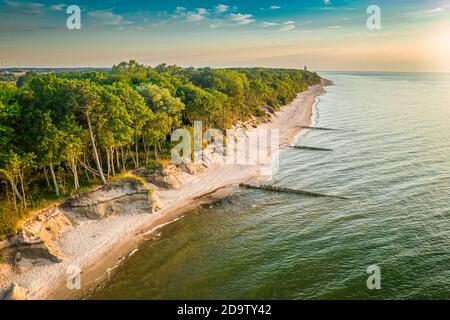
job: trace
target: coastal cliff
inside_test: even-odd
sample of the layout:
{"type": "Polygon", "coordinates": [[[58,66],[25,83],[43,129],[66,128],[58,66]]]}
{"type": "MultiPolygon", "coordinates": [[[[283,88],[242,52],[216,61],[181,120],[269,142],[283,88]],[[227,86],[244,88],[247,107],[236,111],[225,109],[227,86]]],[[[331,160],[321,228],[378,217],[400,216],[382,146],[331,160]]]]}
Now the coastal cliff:
{"type": "Polygon", "coordinates": [[[117,215],[133,214],[139,212],[151,214],[162,208],[162,203],[155,193],[137,179],[122,179],[73,196],[61,204],[56,204],[36,212],[24,221],[16,235],[3,242],[0,248],[0,288],[6,290],[0,296],[6,298],[23,297],[27,296],[27,290],[14,283],[8,284],[8,279],[13,278],[13,274],[21,274],[36,266],[40,266],[60,263],[66,258],[59,244],[60,237],[65,233],[73,229],[80,221],[88,219],[100,220],[117,215]]]}

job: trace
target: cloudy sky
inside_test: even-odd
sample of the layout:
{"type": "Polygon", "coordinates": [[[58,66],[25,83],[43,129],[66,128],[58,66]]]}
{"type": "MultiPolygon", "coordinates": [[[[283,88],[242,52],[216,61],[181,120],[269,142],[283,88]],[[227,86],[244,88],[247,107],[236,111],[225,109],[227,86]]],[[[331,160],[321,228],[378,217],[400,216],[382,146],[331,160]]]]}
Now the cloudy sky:
{"type": "Polygon", "coordinates": [[[186,66],[264,66],[301,68],[305,65],[314,70],[439,71],[450,72],[450,0],[381,0],[377,1],[353,0],[219,0],[193,1],[157,0],[144,1],[130,0],[107,0],[99,1],[73,0],[69,2],[36,0],[36,2],[9,0],[0,0],[0,67],[11,66],[46,66],[51,67],[110,66],[123,60],[136,59],[142,63],[154,65],[164,62],[186,66]],[[381,10],[381,30],[369,30],[366,25],[368,5],[377,3],[381,10]],[[81,9],[81,30],[67,30],[66,23],[68,16],[66,10],[69,5],[78,5],[81,9]]]}

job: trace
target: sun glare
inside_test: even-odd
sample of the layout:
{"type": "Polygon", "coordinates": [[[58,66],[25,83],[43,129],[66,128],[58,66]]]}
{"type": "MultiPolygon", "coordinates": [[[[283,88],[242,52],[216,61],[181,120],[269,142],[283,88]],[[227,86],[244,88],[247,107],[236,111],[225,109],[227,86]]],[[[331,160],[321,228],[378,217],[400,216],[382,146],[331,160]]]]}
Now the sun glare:
{"type": "Polygon", "coordinates": [[[430,61],[437,70],[438,71],[446,72],[450,72],[450,28],[446,30],[436,30],[437,32],[430,38],[426,42],[426,44],[428,55],[431,61],[430,61]]]}

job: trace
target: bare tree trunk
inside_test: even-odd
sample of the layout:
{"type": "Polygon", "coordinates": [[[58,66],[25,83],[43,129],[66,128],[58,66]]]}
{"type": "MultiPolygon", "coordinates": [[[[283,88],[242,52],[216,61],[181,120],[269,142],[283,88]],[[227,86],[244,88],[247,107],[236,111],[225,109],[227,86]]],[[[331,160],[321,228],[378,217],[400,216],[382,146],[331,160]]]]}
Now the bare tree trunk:
{"type": "Polygon", "coordinates": [[[123,172],[127,171],[126,170],[125,160],[123,147],[121,147],[121,151],[122,161],[123,172]]]}
{"type": "Polygon", "coordinates": [[[117,175],[116,174],[115,172],[114,157],[114,150],[115,149],[111,148],[111,164],[113,176],[117,175]]]}
{"type": "MultiPolygon", "coordinates": [[[[99,161],[102,167],[103,163],[103,160],[101,150],[99,150],[98,153],[99,161]]],[[[103,172],[103,169],[102,170],[103,172]]]]}
{"type": "Polygon", "coordinates": [[[130,155],[134,164],[135,168],[137,167],[137,163],[135,157],[134,159],[133,151],[132,153],[131,149],[129,145],[127,147],[127,151],[130,155]]]}
{"type": "Polygon", "coordinates": [[[100,177],[103,184],[107,184],[107,182],[104,176],[101,164],[99,158],[92,129],[89,115],[86,112],[86,115],[88,126],[90,137],[91,142],[93,151],[94,157],[99,174],[100,177]]]}
{"type": "Polygon", "coordinates": [[[80,187],[78,173],[77,164],[75,160],[74,165],[74,173],[75,187],[77,191],[80,187]]]}
{"type": "Polygon", "coordinates": [[[79,185],[79,181],[77,169],[77,162],[76,158],[72,158],[71,161],[70,165],[74,178],[74,184],[75,190],[78,190],[80,186],[79,185]]]}
{"type": "MultiPolygon", "coordinates": [[[[90,178],[90,176],[88,170],[84,167],[83,166],[85,173],[85,174],[87,178],[88,182],[90,178]]],[[[85,163],[86,161],[86,153],[83,153],[83,157],[85,163]]],[[[80,159],[79,161],[81,161],[80,159]]]]}
{"type": "Polygon", "coordinates": [[[66,188],[66,179],[65,175],[61,176],[60,177],[60,184],[65,192],[66,188]]]}
{"type": "Polygon", "coordinates": [[[115,149],[116,155],[116,161],[117,165],[117,169],[120,173],[121,168],[120,167],[120,161],[119,148],[117,148],[115,149]]]}
{"type": "Polygon", "coordinates": [[[90,167],[86,164],[82,162],[82,161],[78,159],[78,161],[85,170],[90,173],[94,176],[98,176],[98,177],[100,176],[98,172],[94,169],[90,167]]]}
{"type": "Polygon", "coordinates": [[[16,196],[19,200],[19,201],[23,202],[23,199],[20,193],[17,188],[15,181],[11,180],[10,179],[10,183],[13,191],[16,196]]]}
{"type": "Polygon", "coordinates": [[[23,176],[24,176],[23,170],[22,169],[19,175],[21,187],[23,203],[25,209],[27,206],[25,192],[24,184],[23,180],[23,176]]]}
{"type": "Polygon", "coordinates": [[[12,197],[13,199],[14,208],[16,213],[18,212],[17,207],[17,203],[16,196],[18,197],[21,202],[21,198],[20,194],[15,186],[13,181],[10,180],[11,187],[13,192],[14,193],[12,197]]]}
{"type": "Polygon", "coordinates": [[[109,180],[111,170],[110,165],[110,158],[109,149],[107,148],[105,148],[106,155],[107,165],[107,176],[109,180]]]}
{"type": "Polygon", "coordinates": [[[136,140],[135,148],[136,156],[136,168],[139,167],[139,158],[138,145],[138,141],[136,140]]]}
{"type": "Polygon", "coordinates": [[[44,174],[46,181],[48,189],[49,187],[50,189],[50,184],[49,179],[47,174],[47,170],[48,169],[44,168],[44,174]]]}
{"type": "Polygon", "coordinates": [[[55,190],[56,197],[57,196],[59,196],[59,190],[56,178],[54,171],[53,164],[50,164],[50,169],[52,177],[55,190]]]}
{"type": "Polygon", "coordinates": [[[145,144],[144,146],[145,154],[145,165],[148,164],[149,152],[148,148],[145,144]]]}

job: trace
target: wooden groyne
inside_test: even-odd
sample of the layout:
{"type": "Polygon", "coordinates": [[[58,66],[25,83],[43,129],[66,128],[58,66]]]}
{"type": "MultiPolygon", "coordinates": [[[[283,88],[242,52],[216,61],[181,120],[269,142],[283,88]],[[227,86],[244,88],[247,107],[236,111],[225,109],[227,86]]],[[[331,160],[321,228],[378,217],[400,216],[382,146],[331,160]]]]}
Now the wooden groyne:
{"type": "Polygon", "coordinates": [[[316,147],[307,146],[299,145],[292,145],[287,147],[298,149],[306,150],[321,151],[333,151],[333,149],[324,148],[316,147]]]}
{"type": "Polygon", "coordinates": [[[322,127],[306,126],[299,126],[299,128],[307,129],[318,130],[336,131],[339,131],[339,129],[337,129],[322,127]]]}
{"type": "Polygon", "coordinates": [[[322,151],[333,151],[333,149],[324,148],[318,147],[307,146],[301,145],[293,145],[283,144],[279,146],[283,148],[291,148],[305,150],[322,151]]]}
{"type": "Polygon", "coordinates": [[[245,188],[253,189],[257,189],[276,192],[291,193],[304,195],[316,197],[331,197],[341,199],[349,199],[346,197],[335,195],[331,195],[315,192],[308,191],[300,189],[294,189],[269,185],[262,184],[258,186],[242,183],[238,186],[245,188]]]}

